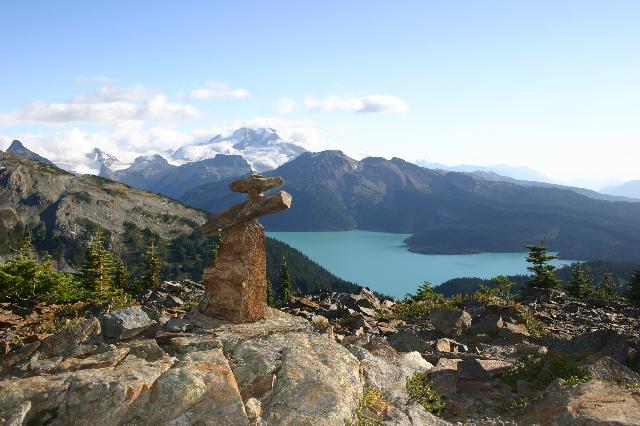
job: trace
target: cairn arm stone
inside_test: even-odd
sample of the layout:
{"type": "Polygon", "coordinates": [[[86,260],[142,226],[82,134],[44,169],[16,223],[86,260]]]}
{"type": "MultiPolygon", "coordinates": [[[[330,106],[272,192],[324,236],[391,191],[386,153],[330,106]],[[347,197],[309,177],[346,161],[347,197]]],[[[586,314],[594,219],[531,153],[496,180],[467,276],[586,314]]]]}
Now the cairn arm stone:
{"type": "Polygon", "coordinates": [[[263,177],[257,174],[253,174],[245,178],[235,181],[230,184],[230,188],[232,192],[247,193],[254,191],[257,193],[261,193],[280,186],[284,184],[284,180],[280,177],[263,177]]]}
{"type": "Polygon", "coordinates": [[[216,235],[223,229],[229,228],[241,222],[258,218],[263,216],[290,208],[292,201],[292,197],[288,192],[281,191],[275,194],[263,197],[233,206],[227,209],[213,217],[200,228],[200,233],[204,235],[216,235]]]}

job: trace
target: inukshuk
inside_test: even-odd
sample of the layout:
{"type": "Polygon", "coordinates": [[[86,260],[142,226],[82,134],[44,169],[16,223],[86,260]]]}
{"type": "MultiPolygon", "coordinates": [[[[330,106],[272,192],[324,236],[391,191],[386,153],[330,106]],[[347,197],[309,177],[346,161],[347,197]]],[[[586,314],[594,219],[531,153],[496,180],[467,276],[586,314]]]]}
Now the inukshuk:
{"type": "Polygon", "coordinates": [[[248,194],[248,201],[235,205],[211,218],[200,230],[205,235],[216,235],[224,230],[224,235],[213,260],[203,271],[203,280],[206,290],[206,305],[202,309],[203,314],[237,323],[256,321],[267,315],[266,290],[267,286],[264,227],[256,220],[262,216],[287,209],[291,206],[292,196],[284,191],[265,196],[264,192],[282,185],[284,181],[279,177],[263,177],[255,173],[248,177],[232,182],[230,186],[231,191],[248,194]]]}

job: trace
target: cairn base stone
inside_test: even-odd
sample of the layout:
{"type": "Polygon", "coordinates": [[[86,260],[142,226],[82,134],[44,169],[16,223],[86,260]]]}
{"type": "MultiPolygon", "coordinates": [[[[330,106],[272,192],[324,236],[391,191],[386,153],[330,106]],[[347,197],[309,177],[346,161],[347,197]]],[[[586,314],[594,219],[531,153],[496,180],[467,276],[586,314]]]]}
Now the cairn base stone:
{"type": "Polygon", "coordinates": [[[203,270],[203,282],[206,288],[206,306],[201,310],[206,315],[236,323],[251,322],[262,319],[267,315],[266,290],[267,285],[266,276],[265,243],[264,227],[255,220],[248,220],[236,224],[227,229],[213,262],[203,270]]]}

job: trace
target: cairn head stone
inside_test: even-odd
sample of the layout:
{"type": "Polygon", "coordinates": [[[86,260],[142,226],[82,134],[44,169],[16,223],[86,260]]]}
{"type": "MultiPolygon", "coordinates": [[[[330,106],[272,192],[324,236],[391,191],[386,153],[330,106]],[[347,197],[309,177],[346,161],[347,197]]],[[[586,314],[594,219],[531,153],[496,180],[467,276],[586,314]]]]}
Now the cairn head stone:
{"type": "Polygon", "coordinates": [[[235,192],[251,194],[253,192],[259,194],[269,190],[284,185],[284,180],[280,177],[264,177],[256,173],[252,173],[251,175],[245,178],[237,180],[231,183],[230,186],[231,191],[235,192]]]}
{"type": "Polygon", "coordinates": [[[232,191],[239,192],[248,193],[249,198],[246,202],[235,205],[221,212],[214,216],[204,225],[200,228],[200,232],[205,235],[216,235],[222,230],[227,229],[241,222],[258,218],[270,214],[290,208],[292,201],[291,195],[284,191],[280,191],[274,194],[265,196],[262,192],[266,190],[275,188],[283,184],[284,180],[280,177],[263,177],[257,174],[253,174],[250,176],[233,182],[229,185],[232,191]]]}

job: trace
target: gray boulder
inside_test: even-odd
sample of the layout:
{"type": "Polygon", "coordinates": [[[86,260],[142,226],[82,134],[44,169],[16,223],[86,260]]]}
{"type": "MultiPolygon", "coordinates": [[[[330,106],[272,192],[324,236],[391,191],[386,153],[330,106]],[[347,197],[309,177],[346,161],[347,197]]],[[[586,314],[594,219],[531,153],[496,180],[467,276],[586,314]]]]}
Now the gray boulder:
{"type": "Polygon", "coordinates": [[[191,321],[180,318],[171,318],[164,324],[164,328],[168,331],[173,332],[186,332],[190,331],[195,327],[191,321]]]}
{"type": "Polygon", "coordinates": [[[429,319],[434,326],[443,334],[448,337],[461,335],[463,332],[471,326],[472,320],[471,316],[465,311],[453,309],[434,309],[429,315],[429,319]]]}
{"type": "Polygon", "coordinates": [[[154,325],[154,321],[150,319],[147,313],[141,307],[133,306],[108,314],[100,316],[100,324],[102,328],[102,333],[106,338],[119,339],[127,339],[135,336],[143,332],[154,325]]]}
{"type": "Polygon", "coordinates": [[[387,338],[388,343],[396,350],[400,352],[430,352],[431,348],[429,344],[415,332],[411,330],[401,330],[387,338]]]}

